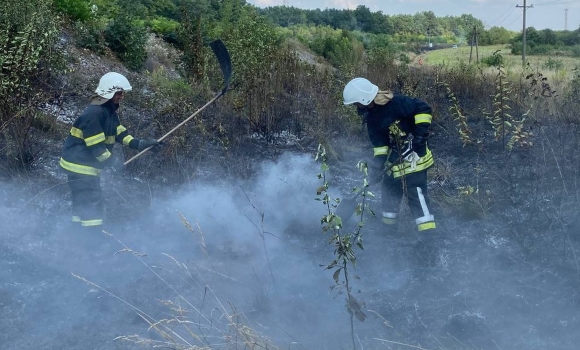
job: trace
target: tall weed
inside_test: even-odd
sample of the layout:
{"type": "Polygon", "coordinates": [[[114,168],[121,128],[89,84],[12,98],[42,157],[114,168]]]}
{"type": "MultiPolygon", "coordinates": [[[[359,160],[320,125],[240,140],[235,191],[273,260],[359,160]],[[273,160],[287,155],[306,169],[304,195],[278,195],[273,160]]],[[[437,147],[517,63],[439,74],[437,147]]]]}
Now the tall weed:
{"type": "Polygon", "coordinates": [[[59,18],[45,1],[34,0],[30,1],[3,2],[0,6],[1,13],[0,20],[0,67],[2,67],[2,79],[0,85],[0,156],[7,168],[24,166],[31,162],[34,157],[35,150],[30,131],[39,113],[37,106],[47,100],[46,92],[51,71],[62,67],[59,53],[55,49],[59,31],[59,18]]]}

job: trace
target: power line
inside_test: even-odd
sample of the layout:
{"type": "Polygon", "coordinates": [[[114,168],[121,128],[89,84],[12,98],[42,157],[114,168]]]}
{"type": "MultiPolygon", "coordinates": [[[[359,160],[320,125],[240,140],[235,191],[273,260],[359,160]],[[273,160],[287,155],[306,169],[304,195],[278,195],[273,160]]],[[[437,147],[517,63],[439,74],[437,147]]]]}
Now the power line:
{"type": "Polygon", "coordinates": [[[513,5],[517,5],[517,2],[516,4],[510,5],[509,11],[504,12],[504,13],[491,22],[490,26],[497,25],[497,26],[501,25],[504,21],[508,19],[515,10],[516,12],[516,7],[513,5]]]}
{"type": "Polygon", "coordinates": [[[513,24],[518,21],[522,18],[522,15],[519,15],[519,16],[510,22],[506,27],[507,28],[508,28],[513,24]]]}
{"type": "Polygon", "coordinates": [[[569,0],[565,1],[561,0],[553,0],[555,1],[551,1],[538,3],[534,4],[537,6],[550,6],[567,4],[572,3],[580,3],[580,0],[569,0]]]}

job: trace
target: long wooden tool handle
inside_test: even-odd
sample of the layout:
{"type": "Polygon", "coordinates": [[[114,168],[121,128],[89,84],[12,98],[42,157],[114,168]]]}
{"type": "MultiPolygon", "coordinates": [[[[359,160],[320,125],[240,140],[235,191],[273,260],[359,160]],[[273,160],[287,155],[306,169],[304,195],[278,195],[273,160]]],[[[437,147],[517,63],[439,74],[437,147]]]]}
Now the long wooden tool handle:
{"type": "MultiPolygon", "coordinates": [[[[219,93],[213,98],[203,106],[190,116],[180,123],[156,141],[161,142],[170,135],[198,114],[224,94],[224,92],[222,91],[219,93]]],[[[151,146],[141,151],[137,154],[125,162],[124,165],[127,165],[140,156],[146,152],[154,146],[151,146]]]]}

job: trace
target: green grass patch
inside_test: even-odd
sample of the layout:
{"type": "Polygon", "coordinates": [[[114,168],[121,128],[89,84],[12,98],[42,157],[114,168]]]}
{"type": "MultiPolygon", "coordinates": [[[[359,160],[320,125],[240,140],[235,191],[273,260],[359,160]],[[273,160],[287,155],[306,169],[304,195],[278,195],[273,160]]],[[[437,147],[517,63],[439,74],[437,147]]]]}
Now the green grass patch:
{"type": "MultiPolygon", "coordinates": [[[[443,64],[452,66],[456,64],[470,62],[470,56],[472,63],[479,62],[499,51],[504,59],[504,67],[508,70],[517,70],[522,68],[522,56],[512,54],[509,45],[497,45],[473,47],[467,45],[456,48],[457,49],[450,48],[434,50],[426,53],[424,57],[424,63],[431,65],[438,65],[443,64]]],[[[552,71],[556,72],[562,70],[568,71],[580,65],[580,58],[550,55],[527,55],[526,60],[531,68],[546,71],[552,71]]]]}

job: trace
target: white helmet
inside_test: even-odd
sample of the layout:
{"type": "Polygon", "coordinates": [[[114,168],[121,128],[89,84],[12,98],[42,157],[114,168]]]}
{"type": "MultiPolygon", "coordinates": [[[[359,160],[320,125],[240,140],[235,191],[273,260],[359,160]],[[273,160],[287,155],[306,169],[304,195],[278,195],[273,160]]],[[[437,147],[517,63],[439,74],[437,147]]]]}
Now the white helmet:
{"type": "Polygon", "coordinates": [[[118,73],[114,72],[110,72],[103,75],[100,79],[99,84],[95,92],[95,93],[103,98],[108,99],[112,98],[116,92],[121,91],[131,91],[132,87],[126,77],[118,73]]]}
{"type": "Polygon", "coordinates": [[[360,103],[366,106],[370,104],[376,96],[378,91],[378,87],[365,78],[355,78],[348,82],[343,91],[344,104],[349,105],[355,103],[360,103]]]}

